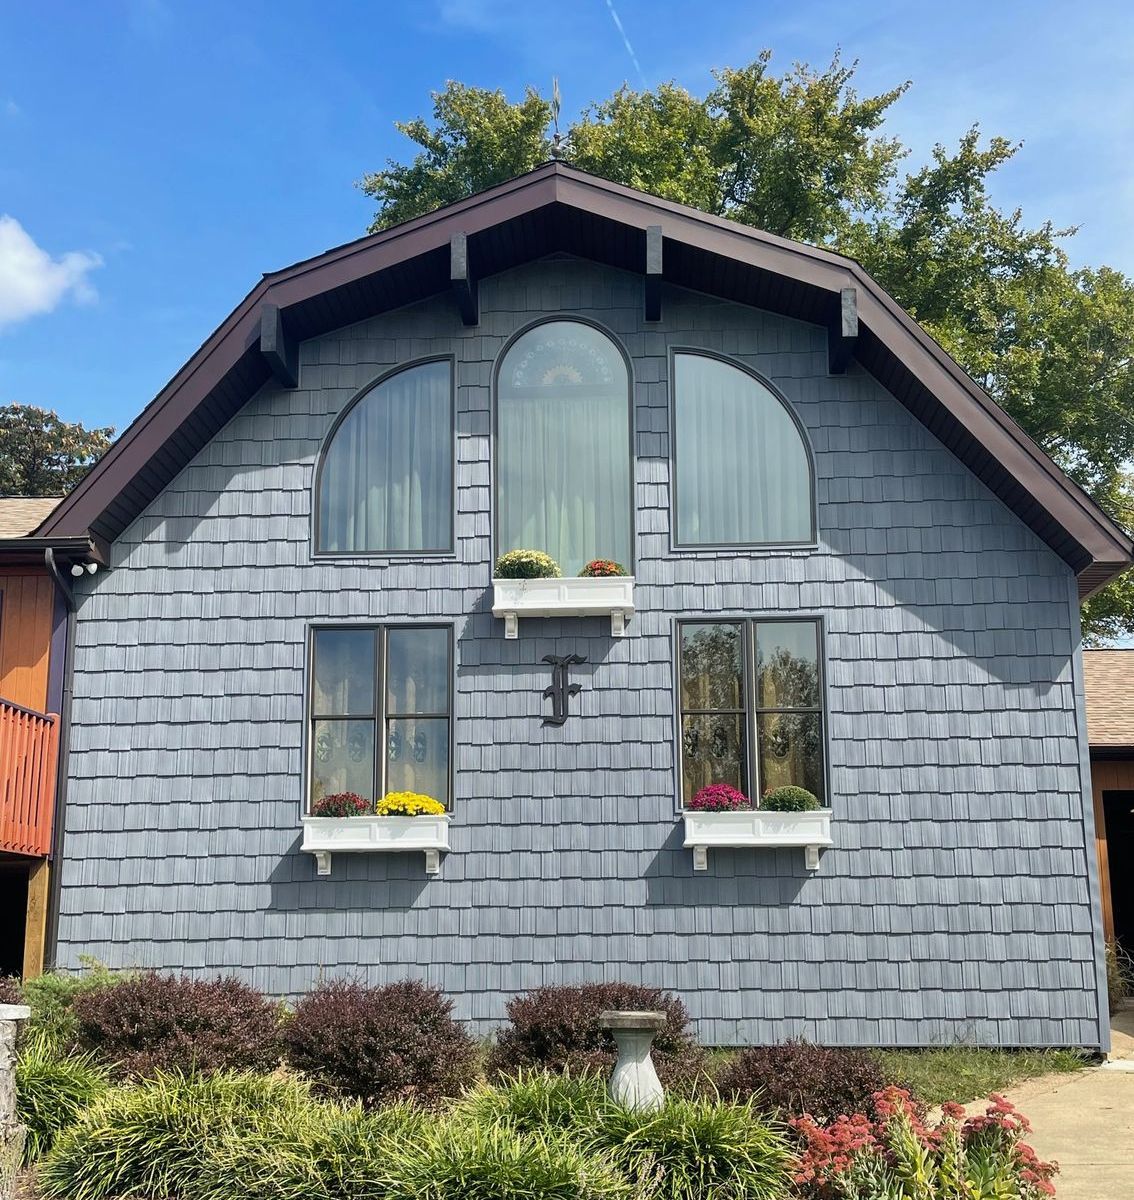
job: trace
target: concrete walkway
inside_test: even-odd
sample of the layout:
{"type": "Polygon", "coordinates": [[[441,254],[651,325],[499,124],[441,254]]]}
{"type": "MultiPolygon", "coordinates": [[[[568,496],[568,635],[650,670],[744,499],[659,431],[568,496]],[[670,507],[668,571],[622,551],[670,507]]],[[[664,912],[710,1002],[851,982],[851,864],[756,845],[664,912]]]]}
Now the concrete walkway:
{"type": "Polygon", "coordinates": [[[1007,1098],[1030,1120],[1033,1131],[1028,1140],[1042,1159],[1058,1161],[1061,1170],[1055,1181],[1058,1200],[1134,1200],[1134,1010],[1127,1009],[1112,1020],[1112,1056],[1106,1064],[1071,1074],[1048,1076],[1028,1081],[1008,1091],[1007,1098]]]}

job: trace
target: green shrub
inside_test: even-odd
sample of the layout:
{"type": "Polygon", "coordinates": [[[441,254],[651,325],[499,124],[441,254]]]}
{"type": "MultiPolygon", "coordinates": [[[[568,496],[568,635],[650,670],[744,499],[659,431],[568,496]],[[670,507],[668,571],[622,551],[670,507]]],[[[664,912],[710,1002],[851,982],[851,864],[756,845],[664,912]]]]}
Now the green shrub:
{"type": "Polygon", "coordinates": [[[486,1071],[490,1078],[513,1074],[522,1067],[569,1072],[575,1076],[594,1072],[606,1077],[618,1056],[612,1033],[600,1027],[600,1013],[609,1009],[665,1011],[667,1025],[653,1038],[652,1057],[660,1078],[669,1087],[691,1088],[703,1069],[704,1053],[689,1028],[690,1017],[682,1002],[671,994],[655,988],[620,982],[576,985],[543,987],[511,999],[506,1006],[510,1024],[500,1032],[487,1060],[486,1071]]]}
{"type": "Polygon", "coordinates": [[[653,1114],[608,1105],[601,1111],[598,1123],[582,1143],[588,1150],[608,1155],[629,1183],[635,1196],[648,1196],[652,1200],[782,1200],[789,1192],[789,1168],[793,1160],[784,1134],[776,1127],[763,1121],[751,1105],[699,1099],[675,1099],[653,1114]]]}
{"type": "Polygon", "coordinates": [[[81,1046],[94,1051],[123,1075],[139,1077],[162,1071],[245,1069],[270,1070],[279,1063],[279,1007],[259,992],[234,978],[198,979],[146,971],[118,982],[114,987],[83,991],[74,997],[71,1008],[81,1046]]]}
{"type": "Polygon", "coordinates": [[[73,1048],[77,1041],[77,1025],[71,1008],[76,997],[87,992],[114,986],[129,976],[124,973],[115,973],[93,959],[82,958],[83,970],[79,972],[52,971],[25,982],[23,986],[24,1001],[32,1010],[27,1026],[27,1034],[41,1033],[59,1045],[73,1048]]]}
{"type": "Polygon", "coordinates": [[[553,1136],[519,1133],[509,1127],[454,1120],[440,1124],[424,1138],[392,1142],[385,1183],[389,1200],[557,1200],[615,1200],[632,1195],[625,1181],[602,1157],[583,1152],[575,1143],[553,1136]]]}
{"type": "Polygon", "coordinates": [[[890,1082],[877,1057],[865,1050],[818,1046],[798,1039],[771,1046],[751,1047],[738,1052],[717,1076],[716,1085],[722,1097],[744,1101],[751,1099],[756,1107],[763,1111],[775,1110],[785,1116],[800,1116],[806,1113],[821,1121],[832,1121],[839,1115],[862,1111],[874,1095],[890,1082]]]}
{"type": "Polygon", "coordinates": [[[194,1077],[162,1073],[141,1083],[111,1089],[58,1136],[54,1148],[41,1162],[37,1178],[42,1195],[63,1200],[101,1200],[127,1196],[196,1198],[212,1175],[211,1154],[224,1140],[249,1140],[265,1127],[277,1130],[289,1120],[299,1125],[314,1103],[306,1085],[290,1077],[224,1073],[194,1077]]]}
{"type": "Polygon", "coordinates": [[[821,806],[816,796],[811,792],[801,787],[789,785],[769,790],[763,796],[760,806],[764,811],[787,812],[817,811],[821,806]]]}
{"type": "Polygon", "coordinates": [[[515,1075],[502,1077],[495,1085],[482,1084],[468,1093],[458,1110],[464,1118],[483,1125],[508,1125],[519,1133],[566,1132],[591,1127],[600,1111],[609,1103],[605,1082],[596,1075],[575,1076],[522,1070],[515,1075]]]}
{"type": "Polygon", "coordinates": [[[1109,1013],[1114,1015],[1134,993],[1134,961],[1118,941],[1106,942],[1105,952],[1109,1013]]]}
{"type": "Polygon", "coordinates": [[[493,574],[493,578],[504,579],[555,578],[561,577],[561,570],[556,561],[547,554],[539,550],[519,549],[500,555],[496,562],[493,574]]]}
{"type": "Polygon", "coordinates": [[[73,1124],[84,1110],[101,1097],[109,1085],[108,1072],[88,1053],[78,1054],[61,1051],[51,1037],[41,1032],[33,1032],[21,1045],[15,1069],[18,1120],[28,1129],[24,1151],[26,1161],[34,1161],[49,1151],[59,1133],[73,1124]]]}

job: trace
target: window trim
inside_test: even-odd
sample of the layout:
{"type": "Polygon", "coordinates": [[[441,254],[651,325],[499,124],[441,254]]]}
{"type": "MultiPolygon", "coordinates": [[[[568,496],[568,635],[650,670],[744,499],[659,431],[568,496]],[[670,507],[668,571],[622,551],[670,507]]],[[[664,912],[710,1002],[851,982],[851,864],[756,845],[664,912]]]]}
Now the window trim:
{"type": "Polygon", "coordinates": [[[589,326],[605,336],[617,350],[624,362],[627,378],[627,405],[629,464],[629,514],[630,562],[625,564],[630,575],[634,576],[637,557],[636,467],[637,461],[636,384],[632,359],[621,339],[611,328],[596,320],[567,310],[545,314],[518,327],[507,339],[497,355],[493,367],[491,382],[491,398],[492,418],[490,456],[490,499],[492,510],[490,541],[490,569],[494,568],[497,559],[502,552],[499,527],[501,508],[499,492],[499,380],[503,365],[514,344],[524,335],[541,325],[556,322],[570,322],[589,326]]]}
{"type": "Polygon", "coordinates": [[[786,612],[779,610],[770,612],[746,612],[728,611],[673,617],[671,639],[673,671],[672,684],[674,724],[675,810],[680,817],[687,811],[684,804],[683,711],[681,692],[681,633],[683,625],[741,623],[744,627],[742,641],[744,660],[744,724],[745,748],[748,764],[746,785],[751,790],[754,778],[757,790],[745,792],[756,803],[762,795],[758,752],[757,713],[786,711],[815,712],[811,709],[756,709],[756,625],[761,624],[809,622],[815,624],[817,633],[817,657],[822,777],[825,795],[824,807],[832,808],[830,756],[830,702],[827,661],[827,623],[823,614],[814,611],[786,612]]]}
{"type": "MultiPolygon", "coordinates": [[[[302,750],[303,774],[300,817],[310,816],[314,746],[313,728],[316,718],[314,710],[315,658],[316,634],[321,631],[372,632],[376,633],[374,714],[372,718],[375,726],[375,760],[372,771],[373,804],[386,794],[387,760],[388,745],[386,738],[387,704],[386,669],[388,632],[392,630],[443,629],[447,632],[449,705],[448,724],[447,814],[452,816],[455,806],[456,701],[457,695],[456,631],[454,622],[442,620],[411,620],[398,619],[386,621],[321,620],[308,623],[306,627],[304,702],[305,717],[302,750]]],[[[423,719],[438,719],[435,714],[420,714],[423,719]]]]}
{"type": "Polygon", "coordinates": [[[792,403],[774,382],[758,370],[736,357],[703,347],[686,345],[669,345],[667,356],[667,378],[669,437],[668,467],[670,480],[669,495],[670,552],[683,555],[710,554],[723,551],[766,550],[776,551],[817,550],[819,543],[817,474],[814,449],[807,429],[792,403]],[[693,355],[716,360],[742,371],[768,390],[785,410],[793,422],[802,442],[809,469],[810,539],[777,541],[690,543],[679,541],[678,519],[677,432],[675,361],[678,355],[693,355]]]}
{"type": "Polygon", "coordinates": [[[360,560],[409,561],[447,559],[456,559],[456,533],[458,452],[457,445],[457,359],[454,352],[421,356],[385,369],[352,395],[335,417],[320,446],[313,475],[311,513],[310,548],[312,561],[343,561],[360,560]],[[449,437],[451,461],[448,545],[444,548],[428,550],[412,550],[332,551],[319,549],[322,479],[328,451],[340,427],[352,411],[366,396],[396,375],[435,362],[447,362],[449,366],[449,437]]]}

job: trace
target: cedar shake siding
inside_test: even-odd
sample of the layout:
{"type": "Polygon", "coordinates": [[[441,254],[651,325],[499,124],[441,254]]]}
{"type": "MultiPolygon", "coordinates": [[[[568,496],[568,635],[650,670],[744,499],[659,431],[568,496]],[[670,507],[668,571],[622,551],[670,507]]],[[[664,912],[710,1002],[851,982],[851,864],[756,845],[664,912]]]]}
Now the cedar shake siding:
{"type": "Polygon", "coordinates": [[[794,1036],[841,1044],[1106,1045],[1093,821],[1085,760],[1076,580],[1072,570],[861,366],[829,376],[826,328],[663,284],[661,322],[643,321],[643,277],[562,256],[524,265],[480,281],[480,325],[468,329],[445,294],[301,343],[298,390],[266,383],[115,540],[109,571],[75,581],[79,601],[58,963],[73,967],[84,952],[114,966],[235,973],[273,994],[295,995],[327,975],[384,983],[413,975],[442,987],[482,1033],[500,1023],[508,996],[537,985],[615,977],[672,989],[687,1002],[707,1043],[763,1043],[794,1036]],[[514,642],[492,616],[492,369],[508,339],[537,316],[574,314],[605,326],[629,354],[634,400],[635,606],[625,639],[611,638],[609,619],[522,619],[514,642]],[[834,844],[811,875],[799,849],[715,849],[696,875],[677,815],[675,622],[714,614],[808,616],[823,622],[828,780],[834,844]],[[326,880],[298,847],[305,788],[307,638],[312,623],[452,622],[455,658],[452,850],[430,878],[419,854],[338,854],[326,880]],[[818,549],[672,551],[668,373],[672,348],[699,348],[730,356],[765,376],[791,402],[816,459],[818,549]],[[390,368],[430,356],[453,356],[456,382],[455,556],[313,561],[313,474],[325,435],[354,394],[390,368]],[[567,724],[542,726],[548,655],[585,654],[567,724]]]}

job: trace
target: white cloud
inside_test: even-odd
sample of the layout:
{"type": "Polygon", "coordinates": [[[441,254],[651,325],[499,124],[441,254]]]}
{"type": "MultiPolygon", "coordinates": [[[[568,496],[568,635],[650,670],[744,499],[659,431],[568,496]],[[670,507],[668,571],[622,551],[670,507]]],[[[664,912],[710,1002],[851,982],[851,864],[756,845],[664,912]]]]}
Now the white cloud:
{"type": "Polygon", "coordinates": [[[97,299],[97,293],[87,277],[89,272],[102,265],[102,260],[96,253],[72,251],[55,258],[38,246],[17,220],[9,215],[0,215],[0,327],[52,311],[68,296],[80,303],[91,303],[97,299]]]}

